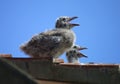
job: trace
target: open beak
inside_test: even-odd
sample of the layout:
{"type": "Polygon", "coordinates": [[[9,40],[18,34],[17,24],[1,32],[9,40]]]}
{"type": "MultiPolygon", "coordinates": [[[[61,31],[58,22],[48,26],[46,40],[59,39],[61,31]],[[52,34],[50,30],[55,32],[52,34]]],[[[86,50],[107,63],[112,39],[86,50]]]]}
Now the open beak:
{"type": "MultiPolygon", "coordinates": [[[[74,17],[70,17],[68,21],[69,22],[79,17],[75,16],[74,17]]],[[[79,24],[71,23],[69,23],[73,26],[81,26],[79,24]]]]}
{"type": "Polygon", "coordinates": [[[79,52],[78,55],[78,57],[83,57],[87,58],[89,57],[79,52]]]}
{"type": "Polygon", "coordinates": [[[81,47],[77,50],[82,50],[87,49],[89,48],[83,47],[81,47]]]}

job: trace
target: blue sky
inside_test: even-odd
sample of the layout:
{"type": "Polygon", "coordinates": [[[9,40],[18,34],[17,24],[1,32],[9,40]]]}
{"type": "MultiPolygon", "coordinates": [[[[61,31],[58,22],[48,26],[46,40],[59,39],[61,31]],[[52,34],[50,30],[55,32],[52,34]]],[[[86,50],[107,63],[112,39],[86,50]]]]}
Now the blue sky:
{"type": "MultiPolygon", "coordinates": [[[[81,51],[89,57],[87,58],[81,58],[80,61],[84,63],[90,62],[101,63],[120,63],[120,11],[120,0],[58,0],[8,0],[0,0],[0,49],[0,53],[6,53],[11,54],[15,57],[28,57],[24,53],[20,51],[19,46],[27,41],[34,35],[41,32],[47,30],[45,29],[50,29],[54,28],[55,24],[56,18],[60,16],[76,16],[80,17],[72,22],[77,23],[79,23],[81,26],[73,28],[73,30],[76,34],[77,37],[76,44],[83,46],[88,47],[88,50],[81,51]]],[[[60,57],[66,60],[65,54],[60,57]]]]}

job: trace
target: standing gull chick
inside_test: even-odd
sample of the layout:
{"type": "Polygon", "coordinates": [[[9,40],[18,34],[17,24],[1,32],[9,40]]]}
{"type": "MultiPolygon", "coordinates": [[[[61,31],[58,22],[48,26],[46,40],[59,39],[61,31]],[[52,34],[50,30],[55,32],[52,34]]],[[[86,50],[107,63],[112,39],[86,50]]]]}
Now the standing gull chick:
{"type": "Polygon", "coordinates": [[[66,52],[66,56],[69,63],[80,63],[79,60],[79,58],[84,57],[86,57],[87,59],[87,56],[78,51],[81,50],[88,49],[85,47],[81,47],[77,45],[74,45],[73,47],[66,52]]]}
{"type": "Polygon", "coordinates": [[[59,18],[58,18],[55,25],[55,29],[49,30],[50,31],[43,32],[37,35],[32,37],[28,42],[20,46],[20,49],[25,53],[33,57],[49,57],[49,56],[53,57],[54,60],[53,61],[56,59],[67,50],[73,46],[75,39],[75,35],[73,31],[70,29],[73,28],[75,26],[79,26],[79,24],[76,24],[70,23],[70,21],[77,18],[78,17],[71,17],[63,16],[59,18]]]}

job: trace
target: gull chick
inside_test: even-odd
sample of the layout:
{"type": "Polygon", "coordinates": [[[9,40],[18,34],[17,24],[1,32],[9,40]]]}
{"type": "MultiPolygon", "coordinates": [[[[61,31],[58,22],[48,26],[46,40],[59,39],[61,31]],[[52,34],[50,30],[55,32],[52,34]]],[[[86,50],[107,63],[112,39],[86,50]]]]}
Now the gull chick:
{"type": "Polygon", "coordinates": [[[73,46],[75,39],[75,35],[73,31],[70,29],[76,26],[79,26],[79,24],[70,23],[70,21],[77,18],[78,17],[73,17],[61,16],[63,17],[59,17],[56,22],[55,27],[55,29],[49,30],[45,32],[39,33],[39,34],[34,36],[26,43],[20,46],[20,49],[25,53],[31,56],[32,57],[48,57],[50,56],[54,58],[52,59],[56,59],[67,50],[73,46]]]}
{"type": "Polygon", "coordinates": [[[88,49],[85,47],[81,47],[77,45],[74,45],[73,47],[66,52],[66,56],[69,63],[80,63],[79,60],[79,58],[83,57],[87,58],[88,57],[80,52],[78,51],[81,50],[88,49]]]}

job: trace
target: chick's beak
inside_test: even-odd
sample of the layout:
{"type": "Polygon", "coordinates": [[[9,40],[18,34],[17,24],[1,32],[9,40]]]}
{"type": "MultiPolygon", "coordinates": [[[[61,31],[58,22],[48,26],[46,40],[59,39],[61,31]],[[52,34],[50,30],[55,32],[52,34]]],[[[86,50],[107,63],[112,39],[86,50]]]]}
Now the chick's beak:
{"type": "Polygon", "coordinates": [[[82,50],[87,49],[89,48],[83,47],[81,47],[77,50],[82,50]]]}
{"type": "Polygon", "coordinates": [[[74,17],[70,17],[69,20],[70,21],[75,19],[79,17],[75,16],[74,17]]]}
{"type": "Polygon", "coordinates": [[[78,57],[83,57],[87,58],[89,57],[79,52],[78,55],[78,57]]]}
{"type": "MultiPolygon", "coordinates": [[[[79,17],[75,16],[74,17],[70,17],[68,21],[69,22],[79,17]]],[[[73,26],[81,26],[79,24],[71,23],[69,23],[73,26]]]]}

